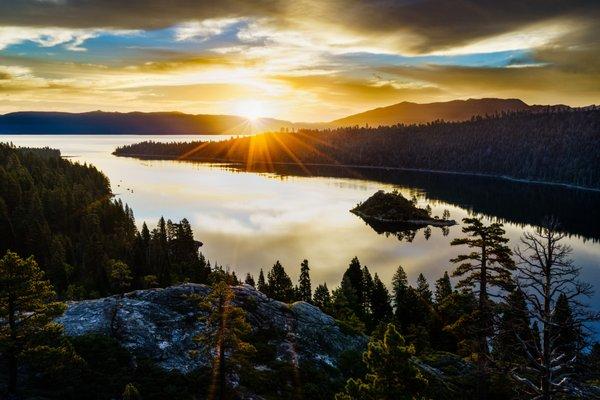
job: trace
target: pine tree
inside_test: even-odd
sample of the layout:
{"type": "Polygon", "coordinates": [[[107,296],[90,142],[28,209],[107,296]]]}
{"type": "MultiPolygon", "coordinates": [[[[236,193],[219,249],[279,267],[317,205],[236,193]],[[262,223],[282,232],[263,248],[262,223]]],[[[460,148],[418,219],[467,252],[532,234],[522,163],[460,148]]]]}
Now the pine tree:
{"type": "Polygon", "coordinates": [[[529,312],[527,306],[524,294],[520,288],[517,288],[507,295],[506,303],[501,307],[503,311],[498,328],[498,331],[494,339],[494,347],[493,351],[495,360],[507,364],[513,364],[517,366],[526,365],[528,361],[527,356],[527,352],[533,351],[535,343],[534,336],[530,324],[529,312]],[[522,343],[528,343],[524,347],[522,343]]]}
{"type": "Polygon", "coordinates": [[[125,387],[124,391],[122,395],[122,400],[141,400],[142,398],[138,390],[132,383],[128,383],[125,387]]]}
{"type": "MultiPolygon", "coordinates": [[[[248,272],[245,278],[245,284],[247,284],[253,287],[255,287],[255,282],[253,276],[249,273],[248,272]]],[[[264,276],[263,277],[264,279],[264,276]]]]}
{"type": "Polygon", "coordinates": [[[555,337],[554,343],[556,350],[564,354],[569,359],[575,359],[580,355],[579,352],[583,338],[577,322],[575,321],[569,301],[565,293],[561,293],[557,300],[552,317],[551,336],[555,337]]]}
{"type": "Polygon", "coordinates": [[[131,272],[127,264],[119,260],[114,260],[112,259],[108,261],[106,266],[108,279],[113,293],[122,293],[131,286],[132,278],[131,272]]]}
{"type": "Polygon", "coordinates": [[[309,272],[309,266],[307,260],[303,260],[301,264],[301,268],[299,280],[299,289],[298,287],[299,300],[307,302],[312,304],[312,295],[311,282],[309,272]]]}
{"type": "Polygon", "coordinates": [[[363,266],[362,272],[363,302],[362,307],[365,318],[365,323],[371,323],[373,310],[372,299],[374,288],[374,281],[369,270],[367,266],[363,266]]]}
{"type": "Polygon", "coordinates": [[[315,290],[314,295],[313,302],[314,300],[314,305],[318,307],[323,311],[327,313],[330,312],[331,306],[331,298],[329,290],[326,283],[318,285],[315,290]]]}
{"type": "Polygon", "coordinates": [[[466,218],[462,221],[467,225],[462,228],[463,233],[469,234],[466,238],[454,239],[450,245],[465,245],[475,250],[470,253],[458,256],[450,261],[458,265],[452,276],[462,277],[457,286],[463,288],[474,288],[478,293],[478,301],[477,330],[476,335],[478,339],[477,357],[478,365],[478,397],[484,400],[487,396],[487,364],[489,351],[488,344],[488,338],[492,335],[493,311],[488,290],[492,287],[503,289],[510,289],[513,282],[511,273],[515,268],[515,264],[511,258],[512,252],[506,245],[508,239],[504,237],[505,232],[501,223],[495,223],[485,226],[481,220],[476,218],[466,218]]]}
{"type": "Polygon", "coordinates": [[[447,271],[445,271],[443,277],[437,280],[435,286],[435,301],[438,305],[442,303],[447,297],[451,295],[453,290],[451,285],[450,278],[447,271]]]}
{"type": "Polygon", "coordinates": [[[355,315],[361,318],[365,315],[363,305],[365,300],[364,297],[364,291],[363,274],[361,264],[357,257],[354,257],[351,261],[348,268],[344,273],[342,278],[342,282],[346,281],[344,289],[346,297],[349,303],[349,307],[351,308],[355,315]],[[349,292],[353,292],[352,296],[349,292]]]}
{"type": "Polygon", "coordinates": [[[37,338],[44,335],[45,331],[56,331],[57,327],[53,320],[62,314],[66,308],[65,304],[55,300],[56,295],[50,282],[45,279],[44,275],[33,258],[22,259],[15,253],[8,251],[0,261],[0,318],[4,323],[0,330],[0,343],[3,349],[3,354],[6,358],[8,367],[8,393],[15,395],[17,388],[17,380],[18,360],[21,354],[28,349],[37,338]]]}
{"type": "Polygon", "coordinates": [[[426,303],[431,304],[432,302],[432,296],[433,296],[428,282],[422,273],[420,273],[417,279],[417,286],[416,290],[421,299],[425,301],[426,303]]]}
{"type": "Polygon", "coordinates": [[[404,332],[408,325],[408,320],[410,312],[407,303],[408,287],[409,289],[407,276],[402,266],[399,266],[393,277],[392,283],[393,301],[395,309],[395,317],[399,324],[403,332],[404,332]]]}
{"type": "Polygon", "coordinates": [[[286,273],[284,268],[278,260],[269,272],[267,276],[267,295],[272,298],[284,302],[289,302],[294,300],[294,288],[291,279],[286,273]]]}
{"type": "Polygon", "coordinates": [[[390,295],[387,289],[376,273],[373,279],[373,288],[370,294],[370,301],[373,321],[378,324],[382,322],[386,322],[390,320],[393,314],[393,310],[390,303],[391,302],[390,295]]]}
{"type": "Polygon", "coordinates": [[[240,365],[245,362],[248,355],[255,351],[254,347],[243,340],[244,336],[251,332],[251,326],[246,322],[244,310],[233,304],[234,294],[232,290],[223,280],[214,285],[211,291],[204,299],[195,296],[191,297],[198,301],[200,308],[208,312],[208,316],[202,319],[206,326],[201,334],[194,339],[202,344],[212,357],[212,378],[208,398],[216,398],[221,399],[228,398],[230,390],[227,386],[227,375],[239,369],[240,365]]]}
{"type": "Polygon", "coordinates": [[[404,339],[397,331],[393,325],[389,324],[385,333],[383,341],[372,339],[363,357],[368,371],[363,379],[349,379],[343,392],[336,395],[336,400],[361,400],[365,399],[382,400],[412,400],[420,398],[425,392],[428,383],[411,360],[415,352],[413,347],[406,345],[404,339]]]}
{"type": "Polygon", "coordinates": [[[268,289],[266,284],[265,279],[264,273],[262,268],[261,267],[259,274],[259,276],[257,284],[257,290],[259,290],[261,292],[266,294],[266,293],[268,289]]]}

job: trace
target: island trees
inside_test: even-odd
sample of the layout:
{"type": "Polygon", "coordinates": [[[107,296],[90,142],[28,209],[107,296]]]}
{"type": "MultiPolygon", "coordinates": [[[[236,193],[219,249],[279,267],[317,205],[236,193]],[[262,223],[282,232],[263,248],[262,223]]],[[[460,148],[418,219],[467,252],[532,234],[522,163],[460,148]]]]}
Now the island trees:
{"type": "Polygon", "coordinates": [[[598,319],[600,315],[589,311],[581,299],[592,294],[592,286],[579,280],[580,267],[575,266],[570,256],[572,249],[561,242],[566,235],[558,231],[559,225],[555,219],[548,218],[535,233],[525,233],[522,238],[520,247],[515,251],[518,261],[519,283],[524,292],[528,307],[529,317],[539,326],[540,337],[535,346],[530,346],[525,338],[519,337],[520,342],[526,351],[534,377],[515,373],[514,377],[526,387],[537,398],[548,400],[553,398],[559,393],[569,391],[569,380],[583,344],[582,336],[585,332],[585,322],[598,319]]]}
{"type": "Polygon", "coordinates": [[[245,318],[245,313],[242,308],[233,305],[234,293],[225,281],[219,281],[213,287],[211,292],[203,299],[196,298],[201,308],[208,311],[208,316],[202,320],[206,325],[202,333],[194,339],[203,344],[212,358],[212,378],[208,398],[213,399],[228,399],[230,394],[227,385],[227,375],[236,370],[249,354],[255,351],[252,345],[244,341],[243,337],[249,333],[251,329],[245,318]]]}
{"type": "Polygon", "coordinates": [[[486,399],[487,377],[487,365],[489,353],[488,340],[493,333],[493,310],[490,289],[510,289],[513,285],[511,273],[515,268],[515,264],[511,257],[512,253],[506,244],[509,240],[504,237],[505,232],[501,223],[493,223],[487,226],[478,218],[466,218],[462,220],[466,224],[461,231],[469,236],[451,241],[452,246],[467,245],[472,251],[467,254],[461,254],[450,261],[458,265],[452,275],[461,278],[457,285],[458,288],[467,288],[473,290],[478,296],[478,304],[475,328],[477,340],[476,352],[478,367],[478,395],[480,399],[486,399]]]}
{"type": "Polygon", "coordinates": [[[64,303],[56,301],[56,295],[52,286],[38,266],[33,257],[22,259],[16,253],[9,251],[0,261],[0,346],[2,354],[6,356],[8,367],[8,394],[15,394],[17,389],[17,379],[18,361],[25,352],[38,350],[39,343],[36,339],[42,338],[46,335],[54,337],[56,332],[60,327],[52,321],[64,312],[66,307],[64,303]]]}

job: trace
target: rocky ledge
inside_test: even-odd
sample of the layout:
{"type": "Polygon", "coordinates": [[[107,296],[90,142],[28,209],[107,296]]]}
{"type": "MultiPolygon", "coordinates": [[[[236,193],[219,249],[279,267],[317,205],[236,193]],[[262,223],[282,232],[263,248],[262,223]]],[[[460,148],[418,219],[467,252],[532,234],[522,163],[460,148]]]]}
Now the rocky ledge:
{"type": "MultiPolygon", "coordinates": [[[[192,338],[202,332],[204,325],[199,321],[202,311],[188,297],[192,294],[206,296],[211,288],[200,284],[183,284],[163,289],[140,290],[117,296],[69,303],[67,311],[58,320],[64,327],[67,335],[103,334],[112,336],[134,355],[150,359],[163,369],[188,373],[201,366],[209,364],[207,358],[201,355],[192,356],[192,350],[202,350],[192,338]]],[[[332,318],[313,305],[303,302],[287,304],[269,298],[249,285],[233,287],[235,295],[234,303],[246,310],[246,317],[254,332],[263,332],[269,343],[277,347],[276,358],[281,361],[288,360],[293,363],[305,360],[335,366],[339,355],[346,350],[363,350],[367,342],[367,337],[347,332],[332,318]]]]}

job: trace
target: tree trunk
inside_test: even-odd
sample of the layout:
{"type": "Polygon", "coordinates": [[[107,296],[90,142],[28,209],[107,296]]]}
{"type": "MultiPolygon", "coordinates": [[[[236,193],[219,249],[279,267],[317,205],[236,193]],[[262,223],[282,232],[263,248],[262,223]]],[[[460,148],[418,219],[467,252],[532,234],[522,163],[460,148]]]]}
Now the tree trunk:
{"type": "Polygon", "coordinates": [[[481,270],[479,303],[478,307],[479,309],[480,321],[479,328],[481,331],[479,332],[478,367],[478,375],[477,392],[479,400],[483,400],[487,399],[487,376],[486,372],[487,356],[487,334],[488,330],[487,321],[488,316],[487,313],[487,252],[485,244],[485,236],[481,236],[484,243],[482,247],[481,270]]]}
{"type": "Polygon", "coordinates": [[[542,385],[542,400],[551,400],[551,385],[552,377],[551,362],[552,352],[550,344],[551,336],[550,327],[551,329],[550,323],[552,316],[550,292],[551,288],[552,249],[552,241],[550,235],[548,235],[548,252],[544,268],[545,281],[544,290],[544,310],[543,333],[543,363],[544,371],[542,385]]]}
{"type": "Polygon", "coordinates": [[[218,399],[221,400],[225,399],[226,383],[225,353],[225,347],[223,342],[225,333],[225,322],[226,316],[225,314],[224,299],[221,297],[219,305],[220,324],[219,329],[219,379],[219,395],[218,399]]]}
{"type": "Polygon", "coordinates": [[[10,396],[16,394],[17,382],[17,372],[18,368],[16,350],[16,318],[14,306],[14,300],[11,294],[8,295],[8,315],[10,334],[10,344],[7,352],[8,366],[8,392],[10,396]]]}

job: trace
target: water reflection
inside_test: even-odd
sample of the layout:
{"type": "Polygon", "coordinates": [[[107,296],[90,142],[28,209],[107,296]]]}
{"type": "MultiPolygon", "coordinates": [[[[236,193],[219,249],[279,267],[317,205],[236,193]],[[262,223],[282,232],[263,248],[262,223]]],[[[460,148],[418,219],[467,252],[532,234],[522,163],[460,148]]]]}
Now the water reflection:
{"type": "Polygon", "coordinates": [[[571,189],[565,187],[526,183],[485,177],[476,177],[463,175],[427,173],[412,171],[386,170],[379,169],[321,166],[305,166],[304,169],[293,165],[253,165],[250,171],[244,165],[228,164],[222,167],[230,171],[265,173],[283,176],[300,176],[341,177],[381,182],[405,188],[413,196],[422,196],[431,201],[439,201],[455,205],[475,214],[482,214],[500,221],[513,223],[523,227],[527,225],[537,225],[545,216],[552,215],[558,218],[565,232],[572,235],[578,235],[585,239],[600,240],[600,225],[591,221],[600,221],[600,192],[571,189]]]}
{"type": "MultiPolygon", "coordinates": [[[[599,194],[448,175],[434,175],[381,170],[310,167],[308,174],[290,166],[279,166],[274,170],[256,168],[248,173],[242,166],[198,164],[185,162],[143,160],[115,157],[110,154],[116,146],[148,139],[169,141],[198,139],[189,137],[91,136],[14,136],[1,138],[22,145],[55,147],[79,161],[93,164],[108,175],[117,194],[134,209],[137,222],[154,226],[161,215],[174,220],[189,219],[199,240],[204,243],[203,251],[210,260],[235,269],[241,277],[248,272],[257,275],[260,268],[270,268],[278,258],[295,281],[299,273],[299,263],[306,257],[310,262],[313,285],[326,281],[330,288],[338,285],[342,274],[352,257],[356,256],[388,285],[398,264],[404,265],[412,283],[421,271],[431,282],[452,268],[447,261],[461,250],[449,245],[451,240],[462,235],[460,224],[445,231],[435,228],[429,231],[421,230],[400,239],[395,235],[379,234],[348,210],[377,191],[398,188],[406,198],[417,197],[419,207],[432,206],[432,215],[442,216],[446,209],[456,221],[473,214],[483,214],[488,220],[497,219],[508,222],[505,227],[512,247],[516,246],[520,235],[547,214],[557,215],[572,236],[567,241],[574,248],[575,262],[583,267],[583,279],[594,284],[600,293],[600,243],[583,238],[598,239],[599,194]]],[[[600,306],[600,294],[593,301],[600,306]]]]}

